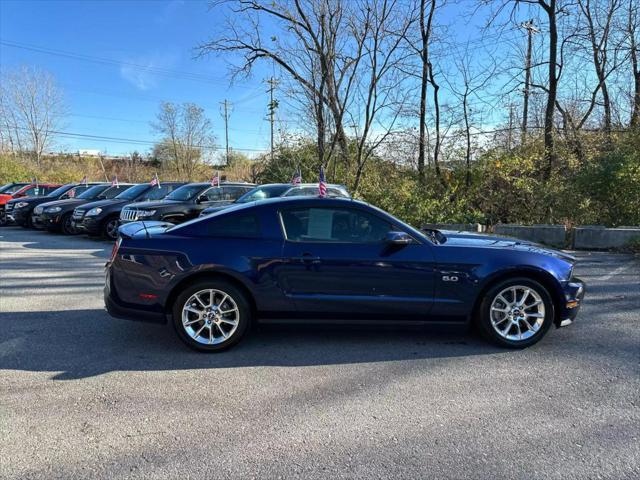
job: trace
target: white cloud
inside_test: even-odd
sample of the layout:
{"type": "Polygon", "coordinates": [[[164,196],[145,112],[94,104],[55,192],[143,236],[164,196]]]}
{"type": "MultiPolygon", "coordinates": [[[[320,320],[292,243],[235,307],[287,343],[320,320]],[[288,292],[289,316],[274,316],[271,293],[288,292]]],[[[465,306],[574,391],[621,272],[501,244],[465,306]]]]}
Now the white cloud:
{"type": "Polygon", "coordinates": [[[135,58],[131,58],[124,61],[120,68],[120,74],[122,78],[133,85],[140,90],[144,91],[152,89],[157,86],[162,75],[157,75],[159,74],[152,69],[157,68],[169,68],[175,63],[176,55],[162,55],[155,54],[135,58]]]}

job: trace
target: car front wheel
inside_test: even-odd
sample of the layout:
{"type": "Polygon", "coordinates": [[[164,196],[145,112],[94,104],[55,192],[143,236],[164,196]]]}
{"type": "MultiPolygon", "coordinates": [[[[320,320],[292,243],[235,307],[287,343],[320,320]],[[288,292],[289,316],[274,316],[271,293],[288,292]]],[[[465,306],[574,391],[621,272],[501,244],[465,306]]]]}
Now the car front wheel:
{"type": "Polygon", "coordinates": [[[504,347],[513,348],[525,348],[538,342],[546,333],[553,322],[554,312],[553,302],[549,293],[539,282],[526,278],[513,278],[498,283],[489,289],[482,301],[479,314],[479,324],[481,332],[492,342],[504,347]]]}
{"type": "Polygon", "coordinates": [[[60,228],[62,233],[66,235],[73,235],[77,233],[74,226],[73,227],[72,214],[67,212],[62,218],[60,222],[60,228]]]}
{"type": "Polygon", "coordinates": [[[209,352],[221,351],[234,345],[239,342],[246,332],[251,320],[251,312],[247,300],[241,291],[232,284],[223,280],[213,279],[196,283],[183,290],[177,297],[173,307],[173,322],[177,333],[181,340],[193,349],[209,352]]]}
{"type": "Polygon", "coordinates": [[[116,240],[118,235],[119,220],[118,217],[112,217],[107,219],[103,222],[102,233],[104,237],[110,240],[116,240]]]}

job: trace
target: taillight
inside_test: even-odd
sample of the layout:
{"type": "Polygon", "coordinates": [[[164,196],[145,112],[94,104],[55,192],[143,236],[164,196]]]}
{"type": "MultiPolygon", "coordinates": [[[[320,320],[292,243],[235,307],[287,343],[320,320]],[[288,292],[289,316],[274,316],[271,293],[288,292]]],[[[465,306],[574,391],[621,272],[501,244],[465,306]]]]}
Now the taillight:
{"type": "Polygon", "coordinates": [[[110,262],[113,262],[114,261],[120,246],[121,242],[122,242],[122,238],[120,236],[114,244],[113,248],[112,249],[110,260],[110,262]]]}

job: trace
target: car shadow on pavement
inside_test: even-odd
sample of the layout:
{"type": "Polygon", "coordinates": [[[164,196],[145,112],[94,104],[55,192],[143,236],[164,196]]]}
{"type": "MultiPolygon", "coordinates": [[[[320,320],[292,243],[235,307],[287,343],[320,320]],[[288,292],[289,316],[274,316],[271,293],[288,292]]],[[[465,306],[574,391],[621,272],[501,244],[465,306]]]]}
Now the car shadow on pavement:
{"type": "Polygon", "coordinates": [[[181,343],[170,326],[146,324],[110,318],[104,310],[95,309],[60,312],[49,311],[0,313],[0,369],[8,369],[55,373],[53,379],[61,380],[84,378],[114,371],[148,371],[274,366],[286,367],[379,362],[484,355],[503,351],[470,334],[463,328],[368,326],[262,325],[256,328],[235,348],[216,354],[205,354],[192,351],[181,343]]]}

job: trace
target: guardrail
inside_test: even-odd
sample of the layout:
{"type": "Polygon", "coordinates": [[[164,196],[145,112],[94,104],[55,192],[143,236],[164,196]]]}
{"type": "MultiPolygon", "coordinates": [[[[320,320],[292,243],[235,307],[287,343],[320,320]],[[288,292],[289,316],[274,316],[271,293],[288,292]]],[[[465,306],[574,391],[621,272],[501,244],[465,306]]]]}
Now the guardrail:
{"type": "Polygon", "coordinates": [[[458,231],[480,233],[488,232],[560,248],[592,250],[605,250],[623,248],[633,242],[640,241],[640,226],[626,226],[614,228],[607,228],[603,226],[583,226],[567,229],[565,225],[544,224],[532,225],[498,224],[491,227],[479,224],[427,224],[422,228],[434,228],[442,230],[458,231]]]}

